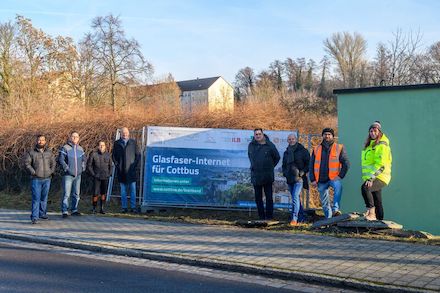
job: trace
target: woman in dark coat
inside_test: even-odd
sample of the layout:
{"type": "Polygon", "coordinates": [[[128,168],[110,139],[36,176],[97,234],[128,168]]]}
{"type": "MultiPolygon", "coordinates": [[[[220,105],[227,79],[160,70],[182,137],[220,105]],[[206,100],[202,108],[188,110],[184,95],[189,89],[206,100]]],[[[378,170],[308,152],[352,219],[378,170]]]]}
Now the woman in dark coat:
{"type": "Polygon", "coordinates": [[[106,150],[106,143],[103,141],[99,141],[97,149],[92,152],[88,160],[87,165],[87,169],[89,173],[93,176],[94,180],[94,193],[92,198],[93,212],[95,214],[98,200],[100,196],[100,213],[105,214],[104,210],[108,185],[109,178],[111,175],[112,162],[110,154],[106,150]]]}

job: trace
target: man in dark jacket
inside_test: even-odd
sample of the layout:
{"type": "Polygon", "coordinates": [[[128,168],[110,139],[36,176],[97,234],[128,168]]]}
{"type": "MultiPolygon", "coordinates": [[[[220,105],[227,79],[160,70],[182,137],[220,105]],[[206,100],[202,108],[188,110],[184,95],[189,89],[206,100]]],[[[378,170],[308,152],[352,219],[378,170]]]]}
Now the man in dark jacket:
{"type": "Polygon", "coordinates": [[[273,218],[273,194],[272,185],[274,181],[274,169],[280,160],[280,156],[274,144],[270,141],[268,136],[264,134],[261,128],[254,129],[254,136],[248,147],[248,156],[250,161],[251,181],[254,187],[255,195],[255,199],[258,211],[259,218],[262,220],[269,220],[273,218]],[[263,198],[263,188],[266,200],[266,213],[265,211],[262,196],[263,198]]]}
{"type": "Polygon", "coordinates": [[[287,139],[289,144],[283,155],[283,162],[282,166],[283,174],[286,178],[292,197],[292,212],[290,224],[292,226],[296,226],[298,221],[298,217],[301,209],[300,194],[305,183],[307,186],[307,179],[306,175],[309,170],[309,165],[310,157],[309,152],[305,149],[303,145],[297,142],[297,133],[291,133],[287,139]]]}
{"type": "Polygon", "coordinates": [[[325,128],[322,132],[323,139],[320,145],[314,148],[310,162],[310,170],[309,174],[312,185],[317,186],[320,196],[321,204],[326,218],[341,215],[340,208],[340,204],[342,193],[342,180],[345,176],[350,166],[349,161],[344,146],[335,142],[334,139],[334,130],[331,128],[325,128]],[[332,187],[334,192],[333,205],[330,204],[329,188],[332,187]]]}
{"type": "Polygon", "coordinates": [[[100,213],[105,214],[104,210],[108,185],[108,180],[111,175],[112,161],[110,154],[107,152],[106,143],[103,141],[99,141],[97,149],[92,152],[88,160],[87,165],[87,169],[94,179],[94,193],[92,199],[92,204],[93,208],[91,212],[96,213],[96,209],[99,196],[100,198],[100,213]]]}
{"type": "Polygon", "coordinates": [[[80,216],[81,214],[78,210],[78,206],[80,197],[81,174],[86,168],[86,156],[84,150],[79,144],[80,137],[77,131],[72,131],[69,140],[65,145],[60,148],[59,153],[58,161],[64,173],[62,180],[63,191],[63,195],[61,207],[62,217],[68,218],[69,200],[71,196],[71,204],[70,208],[72,216],[80,216]]]}
{"type": "Polygon", "coordinates": [[[24,158],[25,166],[31,177],[32,204],[31,211],[31,220],[32,224],[36,224],[39,219],[48,219],[47,212],[47,204],[48,194],[50,187],[52,174],[54,173],[56,164],[55,158],[51,150],[46,145],[46,139],[44,135],[37,135],[37,142],[34,148],[30,150],[26,153],[24,158]]]}
{"type": "Polygon", "coordinates": [[[121,196],[122,212],[128,212],[127,201],[127,189],[130,189],[130,198],[131,212],[137,213],[136,204],[136,169],[137,165],[140,160],[140,154],[135,140],[130,138],[129,130],[125,126],[121,130],[121,138],[114,142],[112,158],[116,168],[121,190],[121,196]]]}

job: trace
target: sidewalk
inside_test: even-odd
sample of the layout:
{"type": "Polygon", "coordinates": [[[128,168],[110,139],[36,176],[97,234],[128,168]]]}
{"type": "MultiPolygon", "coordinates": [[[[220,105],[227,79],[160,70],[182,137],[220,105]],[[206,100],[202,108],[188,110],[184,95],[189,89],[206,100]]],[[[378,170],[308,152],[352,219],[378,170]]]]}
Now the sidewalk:
{"type": "Polygon", "coordinates": [[[0,237],[42,243],[57,245],[115,254],[210,267],[249,273],[257,273],[282,278],[304,280],[370,290],[397,292],[408,291],[418,292],[423,291],[440,291],[440,247],[397,242],[296,234],[229,227],[173,223],[150,221],[142,219],[129,219],[100,216],[85,216],[62,219],[60,215],[51,214],[49,221],[41,221],[36,225],[31,225],[28,211],[0,210],[0,237]]]}

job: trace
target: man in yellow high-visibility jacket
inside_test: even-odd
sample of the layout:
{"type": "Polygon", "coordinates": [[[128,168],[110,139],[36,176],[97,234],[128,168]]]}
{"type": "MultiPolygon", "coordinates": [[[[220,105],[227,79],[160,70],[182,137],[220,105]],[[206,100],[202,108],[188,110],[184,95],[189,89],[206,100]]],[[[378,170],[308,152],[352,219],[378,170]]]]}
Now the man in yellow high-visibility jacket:
{"type": "Polygon", "coordinates": [[[363,183],[361,189],[367,210],[364,214],[367,220],[383,220],[384,216],[381,191],[383,187],[387,186],[391,179],[391,173],[392,157],[389,139],[387,137],[382,131],[380,121],[375,121],[369,128],[369,134],[367,138],[361,155],[362,173],[362,177],[363,183]]]}

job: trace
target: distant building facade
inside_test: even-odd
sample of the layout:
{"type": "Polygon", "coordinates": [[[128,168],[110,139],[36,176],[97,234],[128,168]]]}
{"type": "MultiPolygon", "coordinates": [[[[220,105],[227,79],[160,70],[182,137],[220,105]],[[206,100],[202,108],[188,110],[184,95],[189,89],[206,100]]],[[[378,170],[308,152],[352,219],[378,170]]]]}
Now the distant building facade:
{"type": "Polygon", "coordinates": [[[181,91],[180,100],[181,109],[186,112],[192,112],[199,108],[207,108],[209,112],[216,111],[234,111],[234,91],[232,85],[220,76],[214,77],[182,81],[178,81],[177,84],[181,91]]]}

